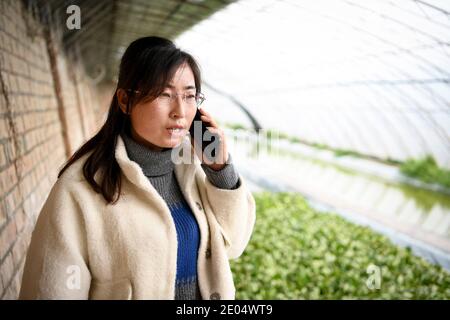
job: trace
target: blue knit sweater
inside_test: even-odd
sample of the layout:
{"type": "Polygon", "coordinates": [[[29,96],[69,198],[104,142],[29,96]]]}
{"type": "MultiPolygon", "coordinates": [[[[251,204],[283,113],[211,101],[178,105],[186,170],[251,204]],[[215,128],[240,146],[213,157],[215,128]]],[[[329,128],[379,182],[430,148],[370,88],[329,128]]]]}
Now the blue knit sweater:
{"type": "MultiPolygon", "coordinates": [[[[167,149],[158,152],[148,148],[136,142],[126,134],[122,135],[130,160],[137,162],[149,180],[162,197],[166,202],[171,212],[176,229],[178,242],[177,257],[177,268],[175,288],[175,299],[179,300],[202,299],[198,286],[197,275],[197,263],[200,240],[200,233],[197,221],[191,209],[185,200],[180,188],[174,172],[174,164],[171,160],[171,153],[172,149],[167,149]]],[[[225,189],[236,189],[240,184],[238,175],[232,163],[229,163],[221,170],[215,171],[203,164],[201,165],[207,177],[215,187],[225,189]]],[[[230,161],[231,162],[231,156],[229,153],[230,161]]]]}

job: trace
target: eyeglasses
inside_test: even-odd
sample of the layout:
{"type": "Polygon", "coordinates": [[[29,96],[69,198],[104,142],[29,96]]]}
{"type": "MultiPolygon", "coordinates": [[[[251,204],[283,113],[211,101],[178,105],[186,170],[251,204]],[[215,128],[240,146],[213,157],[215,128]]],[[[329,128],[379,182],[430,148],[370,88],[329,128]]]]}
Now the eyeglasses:
{"type": "Polygon", "coordinates": [[[205,99],[205,97],[203,93],[195,93],[197,94],[189,93],[176,94],[172,93],[164,92],[157,97],[158,102],[165,105],[170,105],[179,95],[182,97],[182,101],[188,105],[191,106],[197,106],[197,107],[201,105],[205,99]]]}
{"type": "MultiPolygon", "coordinates": [[[[195,94],[189,93],[176,94],[172,93],[164,92],[157,97],[157,101],[162,104],[166,105],[170,105],[179,95],[182,97],[182,101],[188,105],[191,106],[200,106],[206,98],[205,98],[204,94],[200,92],[195,94]]],[[[127,91],[132,91],[138,94],[140,93],[140,91],[128,89],[127,91]]]]}

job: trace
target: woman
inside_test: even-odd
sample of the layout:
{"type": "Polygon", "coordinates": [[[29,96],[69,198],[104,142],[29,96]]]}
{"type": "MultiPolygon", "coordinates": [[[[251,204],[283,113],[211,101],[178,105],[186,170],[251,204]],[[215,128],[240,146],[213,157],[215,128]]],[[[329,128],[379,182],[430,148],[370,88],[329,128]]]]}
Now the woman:
{"type": "Polygon", "coordinates": [[[102,128],[73,155],[62,169],[38,218],[26,259],[20,295],[21,299],[235,299],[235,290],[228,260],[240,257],[250,238],[255,221],[255,202],[240,174],[236,172],[227,149],[223,132],[209,113],[200,108],[202,119],[210,124],[209,131],[218,137],[219,145],[214,158],[207,158],[188,133],[198,107],[202,102],[200,70],[193,57],[177,48],[170,40],[157,37],[146,37],[133,41],[122,56],[117,87],[111,103],[107,119],[102,128]]]}

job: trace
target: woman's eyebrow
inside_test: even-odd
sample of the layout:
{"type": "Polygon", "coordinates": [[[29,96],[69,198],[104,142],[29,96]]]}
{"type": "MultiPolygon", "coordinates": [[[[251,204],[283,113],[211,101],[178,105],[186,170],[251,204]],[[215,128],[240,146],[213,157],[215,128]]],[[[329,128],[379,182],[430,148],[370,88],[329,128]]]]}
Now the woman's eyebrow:
{"type": "MultiPolygon", "coordinates": [[[[185,86],[184,89],[186,90],[191,89],[195,89],[195,86],[189,85],[190,86],[185,86]]],[[[170,84],[167,84],[166,87],[174,89],[172,88],[176,88],[172,85],[170,84]]]]}

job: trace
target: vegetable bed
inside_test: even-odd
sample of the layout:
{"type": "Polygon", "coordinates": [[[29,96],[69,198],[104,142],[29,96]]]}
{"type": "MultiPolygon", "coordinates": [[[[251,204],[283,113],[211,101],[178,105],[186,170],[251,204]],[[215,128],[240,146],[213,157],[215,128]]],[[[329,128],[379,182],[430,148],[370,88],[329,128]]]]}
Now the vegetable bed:
{"type": "Polygon", "coordinates": [[[423,259],[412,254],[410,249],[396,246],[387,238],[366,227],[355,225],[335,214],[316,211],[309,206],[302,196],[291,193],[277,193],[261,192],[254,194],[257,207],[257,217],[254,231],[251,240],[244,253],[239,259],[230,261],[234,277],[237,299],[450,299],[450,273],[439,266],[432,265],[423,259]]]}

